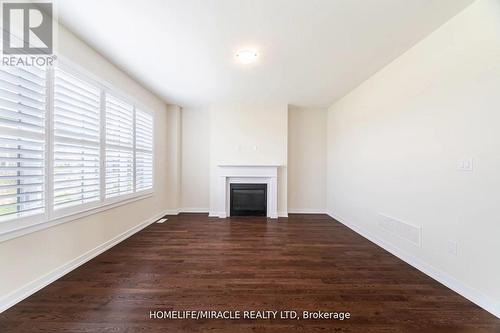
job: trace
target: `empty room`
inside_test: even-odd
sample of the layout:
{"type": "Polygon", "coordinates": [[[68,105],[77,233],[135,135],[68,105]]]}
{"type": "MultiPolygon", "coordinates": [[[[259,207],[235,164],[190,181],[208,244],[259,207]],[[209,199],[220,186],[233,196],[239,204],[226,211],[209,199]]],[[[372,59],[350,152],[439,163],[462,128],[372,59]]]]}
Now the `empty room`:
{"type": "Polygon", "coordinates": [[[1,0],[0,127],[0,332],[213,332],[306,332],[467,332],[500,332],[500,0],[1,0]]]}

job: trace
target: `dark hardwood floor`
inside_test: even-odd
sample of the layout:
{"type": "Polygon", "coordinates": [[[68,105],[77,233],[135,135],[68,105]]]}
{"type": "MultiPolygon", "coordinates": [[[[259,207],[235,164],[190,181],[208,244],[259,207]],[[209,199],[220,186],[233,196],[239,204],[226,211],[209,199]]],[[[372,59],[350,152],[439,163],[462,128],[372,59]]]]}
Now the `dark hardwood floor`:
{"type": "Polygon", "coordinates": [[[154,224],[73,271],[0,315],[0,332],[283,332],[500,332],[500,320],[328,217],[323,215],[295,215],[277,222],[266,222],[266,218],[244,218],[228,220],[211,219],[200,214],[181,214],[162,224],[154,224]],[[348,311],[352,317],[347,320],[249,320],[198,320],[150,319],[150,310],[296,310],[348,311]]]}

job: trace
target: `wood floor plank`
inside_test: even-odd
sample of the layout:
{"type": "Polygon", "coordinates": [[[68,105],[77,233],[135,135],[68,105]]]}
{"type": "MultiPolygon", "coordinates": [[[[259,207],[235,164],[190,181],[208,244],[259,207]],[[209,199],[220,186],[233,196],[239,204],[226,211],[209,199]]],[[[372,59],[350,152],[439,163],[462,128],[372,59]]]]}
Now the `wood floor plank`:
{"type": "Polygon", "coordinates": [[[263,218],[214,219],[202,214],[171,215],[165,224],[154,224],[83,265],[0,315],[0,332],[278,332],[500,332],[500,320],[332,219],[325,215],[296,215],[270,222],[263,218]],[[324,320],[171,320],[153,320],[148,317],[151,310],[296,310],[349,311],[352,319],[342,321],[324,320]]]}

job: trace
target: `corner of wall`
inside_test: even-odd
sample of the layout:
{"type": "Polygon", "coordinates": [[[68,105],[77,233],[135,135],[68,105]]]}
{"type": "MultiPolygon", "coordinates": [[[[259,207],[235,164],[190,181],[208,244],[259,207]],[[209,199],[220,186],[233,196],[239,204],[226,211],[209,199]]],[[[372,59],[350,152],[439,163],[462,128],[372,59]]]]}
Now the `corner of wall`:
{"type": "Polygon", "coordinates": [[[166,108],[167,114],[167,152],[166,150],[168,170],[158,171],[161,172],[165,172],[167,176],[167,185],[168,189],[167,202],[167,208],[170,212],[174,212],[180,210],[181,188],[182,166],[182,157],[181,153],[182,147],[182,133],[181,106],[176,105],[167,104],[166,108]]]}

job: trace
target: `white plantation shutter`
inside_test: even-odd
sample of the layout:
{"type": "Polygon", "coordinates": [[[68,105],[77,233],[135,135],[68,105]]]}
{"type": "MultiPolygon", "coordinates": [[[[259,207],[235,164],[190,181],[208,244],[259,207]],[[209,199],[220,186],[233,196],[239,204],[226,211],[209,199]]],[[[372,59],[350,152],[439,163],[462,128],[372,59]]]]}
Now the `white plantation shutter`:
{"type": "Polygon", "coordinates": [[[128,102],[98,80],[80,74],[62,62],[55,68],[40,68],[33,66],[0,66],[0,239],[9,234],[27,233],[47,222],[109,204],[117,204],[121,201],[150,193],[154,187],[154,118],[152,113],[139,109],[132,103],[128,102]]]}
{"type": "Polygon", "coordinates": [[[46,71],[35,66],[19,67],[2,66],[0,70],[0,205],[0,222],[13,218],[17,218],[45,212],[45,198],[44,194],[45,186],[45,120],[46,98],[46,71]]]}
{"type": "Polygon", "coordinates": [[[106,156],[105,165],[105,197],[109,198],[134,192],[133,180],[134,164],[134,110],[133,106],[107,93],[105,106],[106,112],[106,123],[105,152],[106,156]]]}
{"type": "Polygon", "coordinates": [[[135,126],[136,124],[135,137],[136,159],[136,191],[151,189],[153,188],[153,116],[150,114],[140,110],[136,109],[135,126]]]}
{"type": "Polygon", "coordinates": [[[56,69],[54,73],[54,109],[53,124],[54,132],[53,189],[54,209],[63,208],[98,201],[100,197],[100,164],[99,160],[100,150],[100,89],[91,84],[76,77],[60,69],[56,69]]]}

